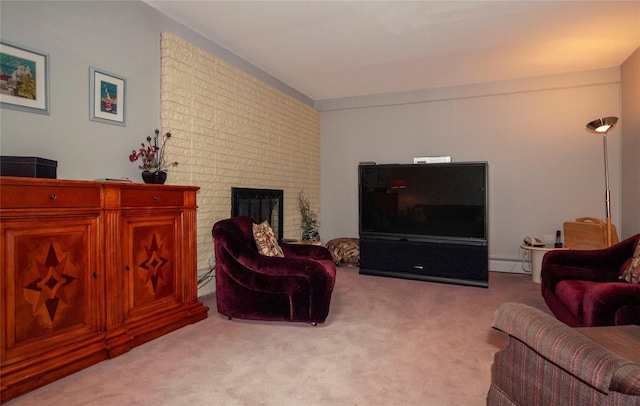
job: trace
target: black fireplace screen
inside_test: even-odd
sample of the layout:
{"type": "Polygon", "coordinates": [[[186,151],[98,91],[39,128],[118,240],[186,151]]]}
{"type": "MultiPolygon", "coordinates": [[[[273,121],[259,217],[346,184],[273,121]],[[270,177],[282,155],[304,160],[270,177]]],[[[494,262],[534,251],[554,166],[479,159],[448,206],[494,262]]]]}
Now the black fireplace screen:
{"type": "Polygon", "coordinates": [[[267,220],[271,226],[275,234],[279,240],[283,240],[283,190],[243,188],[238,188],[232,187],[231,216],[248,216],[254,219],[258,223],[267,220]]]}

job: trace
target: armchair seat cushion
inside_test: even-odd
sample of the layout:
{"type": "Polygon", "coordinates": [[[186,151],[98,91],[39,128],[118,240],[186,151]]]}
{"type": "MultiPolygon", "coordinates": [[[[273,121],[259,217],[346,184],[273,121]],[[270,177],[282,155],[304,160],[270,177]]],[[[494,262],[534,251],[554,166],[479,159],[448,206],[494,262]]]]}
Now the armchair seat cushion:
{"type": "Polygon", "coordinates": [[[599,282],[576,280],[562,280],[556,286],[556,294],[561,302],[566,306],[569,311],[579,319],[582,319],[584,298],[589,289],[600,284],[599,282]]]}

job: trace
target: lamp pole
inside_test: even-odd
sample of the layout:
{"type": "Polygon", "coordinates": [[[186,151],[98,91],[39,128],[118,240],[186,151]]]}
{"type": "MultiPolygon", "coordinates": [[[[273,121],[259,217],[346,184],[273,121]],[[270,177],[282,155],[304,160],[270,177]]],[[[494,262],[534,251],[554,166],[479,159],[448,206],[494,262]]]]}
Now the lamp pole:
{"type": "Polygon", "coordinates": [[[605,117],[593,121],[587,124],[586,129],[591,132],[598,134],[603,134],[604,157],[605,171],[605,184],[606,222],[606,241],[607,247],[612,245],[612,229],[611,216],[610,193],[609,182],[608,163],[607,140],[607,134],[616,124],[619,118],[615,117],[605,117]]]}
{"type": "Polygon", "coordinates": [[[607,135],[609,128],[603,134],[604,157],[605,169],[605,185],[606,193],[605,191],[606,213],[606,236],[607,246],[612,246],[612,229],[611,214],[610,191],[609,182],[608,163],[607,140],[607,135]]]}

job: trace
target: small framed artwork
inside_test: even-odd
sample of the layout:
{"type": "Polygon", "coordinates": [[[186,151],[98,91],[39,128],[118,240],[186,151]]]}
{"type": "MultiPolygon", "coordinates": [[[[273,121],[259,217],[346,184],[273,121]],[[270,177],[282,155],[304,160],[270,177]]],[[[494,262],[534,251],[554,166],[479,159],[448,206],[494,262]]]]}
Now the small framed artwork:
{"type": "Polygon", "coordinates": [[[126,125],[125,116],[125,93],[126,79],[122,77],[103,71],[90,66],[90,120],[111,124],[124,126],[126,125]]]}
{"type": "Polygon", "coordinates": [[[0,45],[0,107],[37,113],[44,114],[49,114],[49,56],[45,53],[7,42],[1,40],[0,45]]]}

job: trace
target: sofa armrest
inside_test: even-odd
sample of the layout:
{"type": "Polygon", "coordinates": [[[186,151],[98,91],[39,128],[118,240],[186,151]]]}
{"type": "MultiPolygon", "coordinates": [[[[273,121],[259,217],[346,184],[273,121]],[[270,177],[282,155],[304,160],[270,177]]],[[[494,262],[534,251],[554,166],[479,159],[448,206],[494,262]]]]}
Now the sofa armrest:
{"type": "Polygon", "coordinates": [[[640,233],[623,241],[606,248],[594,250],[556,250],[548,252],[543,259],[543,268],[545,264],[552,265],[589,269],[601,270],[605,271],[610,269],[614,269],[618,270],[628,259],[632,257],[636,244],[640,238],[640,233]]]}
{"type": "Polygon", "coordinates": [[[619,368],[633,363],[603,347],[587,337],[550,316],[538,310],[526,305],[517,303],[505,303],[494,313],[493,327],[506,333],[523,343],[544,358],[603,393],[609,393],[613,376],[619,368]]]}
{"type": "Polygon", "coordinates": [[[281,243],[280,245],[284,253],[285,257],[304,257],[313,259],[318,260],[332,260],[332,256],[328,249],[324,247],[319,245],[303,244],[299,244],[281,243]]]}
{"type": "Polygon", "coordinates": [[[607,267],[595,268],[586,266],[572,265],[561,265],[554,263],[553,257],[546,261],[547,256],[556,252],[549,252],[544,256],[541,272],[542,285],[554,292],[556,286],[560,281],[567,280],[580,280],[598,282],[612,282],[616,280],[619,275],[619,268],[611,267],[607,267]]]}
{"type": "MultiPolygon", "coordinates": [[[[611,282],[616,281],[619,274],[617,269],[611,268],[605,270],[601,269],[592,269],[588,267],[579,267],[556,262],[557,254],[564,251],[551,251],[544,255],[541,271],[541,292],[548,304],[549,297],[556,297],[556,285],[564,280],[578,280],[598,282],[611,282]]],[[[565,258],[560,255],[560,259],[565,258]]]]}
{"type": "Polygon", "coordinates": [[[611,282],[616,280],[624,263],[632,257],[637,242],[640,238],[640,234],[604,249],[594,250],[556,250],[548,252],[544,255],[541,268],[542,290],[548,290],[554,293],[556,284],[561,280],[574,279],[601,282],[611,282]]]}
{"type": "Polygon", "coordinates": [[[584,325],[591,326],[598,326],[615,325],[616,313],[621,307],[630,306],[640,306],[640,285],[623,282],[614,282],[612,283],[605,283],[593,286],[586,293],[583,302],[584,325]]]}
{"type": "Polygon", "coordinates": [[[231,259],[225,268],[225,273],[243,287],[251,290],[265,292],[291,294],[301,289],[321,289],[325,286],[333,285],[334,274],[326,266],[322,261],[318,261],[308,258],[295,257],[291,258],[283,257],[271,257],[258,254],[249,256],[243,256],[231,259]]]}
{"type": "Polygon", "coordinates": [[[285,293],[289,294],[304,285],[308,285],[313,278],[331,278],[331,271],[326,269],[325,264],[311,258],[299,256],[271,257],[259,254],[255,248],[243,243],[236,241],[232,243],[219,235],[214,244],[219,273],[223,268],[225,273],[239,284],[250,290],[285,293]],[[298,283],[292,282],[294,278],[298,278],[298,283]]]}

